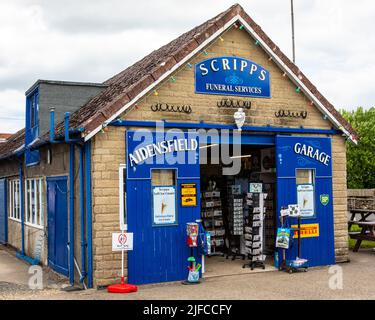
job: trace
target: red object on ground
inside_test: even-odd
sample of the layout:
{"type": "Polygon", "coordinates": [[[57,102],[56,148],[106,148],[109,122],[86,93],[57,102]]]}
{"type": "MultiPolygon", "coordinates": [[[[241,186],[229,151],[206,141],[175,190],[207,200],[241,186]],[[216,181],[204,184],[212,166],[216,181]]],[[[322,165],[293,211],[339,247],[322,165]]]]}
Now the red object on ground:
{"type": "Polygon", "coordinates": [[[126,284],[124,281],[124,277],[121,277],[121,282],[122,283],[118,284],[111,285],[107,287],[107,291],[110,293],[127,293],[136,292],[138,291],[138,287],[135,285],[130,284],[126,284]]]}

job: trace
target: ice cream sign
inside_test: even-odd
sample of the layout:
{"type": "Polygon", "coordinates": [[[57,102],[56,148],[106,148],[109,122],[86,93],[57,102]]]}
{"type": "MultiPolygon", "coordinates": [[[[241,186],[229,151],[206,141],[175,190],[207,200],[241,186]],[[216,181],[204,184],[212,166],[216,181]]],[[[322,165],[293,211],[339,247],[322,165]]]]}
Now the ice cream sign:
{"type": "Polygon", "coordinates": [[[195,65],[195,93],[241,96],[248,97],[271,98],[270,87],[270,75],[268,71],[258,64],[250,60],[239,57],[222,56],[208,59],[201,62],[195,65]]]}

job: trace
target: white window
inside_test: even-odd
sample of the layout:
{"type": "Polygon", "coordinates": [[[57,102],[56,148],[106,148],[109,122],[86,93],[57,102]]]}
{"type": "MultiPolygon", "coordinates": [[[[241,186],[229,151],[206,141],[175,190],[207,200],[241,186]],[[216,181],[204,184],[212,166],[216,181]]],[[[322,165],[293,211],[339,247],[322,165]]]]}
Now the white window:
{"type": "Polygon", "coordinates": [[[8,216],[13,219],[18,220],[20,220],[20,205],[21,201],[20,190],[20,180],[18,179],[13,179],[8,181],[8,192],[9,198],[8,205],[9,203],[8,210],[8,216]]]}
{"type": "Polygon", "coordinates": [[[43,216],[42,193],[42,181],[41,177],[36,179],[26,179],[25,184],[25,222],[31,225],[41,227],[43,226],[43,216]]]}

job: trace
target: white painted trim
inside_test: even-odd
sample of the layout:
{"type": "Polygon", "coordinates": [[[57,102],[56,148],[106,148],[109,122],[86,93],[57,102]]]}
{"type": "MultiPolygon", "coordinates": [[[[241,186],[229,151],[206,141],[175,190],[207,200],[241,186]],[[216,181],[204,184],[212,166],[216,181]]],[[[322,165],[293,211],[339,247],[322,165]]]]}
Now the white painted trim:
{"type": "Polygon", "coordinates": [[[261,45],[279,67],[288,74],[289,78],[291,78],[304,92],[314,103],[320,111],[327,115],[331,122],[356,144],[357,142],[352,136],[326,108],[302,82],[274,52],[259,36],[240,15],[236,15],[220,29],[207,39],[183,59],[168,71],[164,73],[161,77],[150,85],[140,93],[132,100],[126,104],[118,111],[94,130],[84,137],[84,141],[88,141],[95,135],[105,126],[116,118],[146,94],[154,88],[161,82],[169,76],[182,65],[184,64],[216,38],[223,32],[230,27],[238,20],[245,28],[261,45]]]}
{"type": "Polygon", "coordinates": [[[13,217],[8,216],[8,220],[10,220],[16,222],[21,223],[21,220],[13,217]]]}
{"type": "Polygon", "coordinates": [[[126,210],[125,205],[126,207],[126,190],[124,190],[124,174],[126,174],[126,165],[124,164],[120,164],[119,167],[119,214],[120,230],[124,232],[128,231],[127,230],[127,221],[124,221],[124,209],[126,210]]]}
{"type": "Polygon", "coordinates": [[[44,230],[44,226],[40,225],[33,224],[29,222],[25,222],[24,225],[30,227],[41,230],[44,230]]]}

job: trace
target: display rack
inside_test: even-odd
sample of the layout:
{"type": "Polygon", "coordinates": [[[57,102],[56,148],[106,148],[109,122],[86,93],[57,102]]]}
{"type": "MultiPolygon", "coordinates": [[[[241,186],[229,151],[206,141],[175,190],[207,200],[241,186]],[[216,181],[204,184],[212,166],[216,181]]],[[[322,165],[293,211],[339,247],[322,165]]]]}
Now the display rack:
{"type": "Polygon", "coordinates": [[[224,255],[224,247],[225,231],[223,219],[222,208],[222,204],[220,196],[220,191],[208,191],[202,193],[203,200],[201,202],[201,210],[202,222],[204,227],[206,231],[210,232],[211,236],[211,256],[216,255],[224,255]]]}
{"type": "Polygon", "coordinates": [[[276,225],[275,202],[275,183],[265,183],[264,188],[267,193],[267,197],[264,201],[265,212],[264,223],[264,233],[265,237],[264,246],[264,253],[268,255],[272,255],[274,253],[275,249],[276,225]]]}
{"type": "Polygon", "coordinates": [[[227,259],[231,256],[233,261],[238,257],[245,259],[246,255],[240,253],[240,238],[244,233],[244,201],[243,196],[241,192],[241,185],[230,185],[227,187],[228,201],[228,213],[229,230],[227,238],[228,240],[226,244],[227,248],[227,253],[226,257],[227,259]]]}
{"type": "Polygon", "coordinates": [[[291,237],[293,237],[295,231],[297,234],[297,255],[296,259],[292,260],[286,260],[286,251],[289,249],[282,249],[282,261],[279,268],[280,271],[284,270],[287,272],[292,273],[301,270],[306,272],[308,269],[308,260],[301,258],[301,217],[300,215],[297,217],[281,216],[280,219],[282,227],[285,227],[287,220],[293,218],[297,218],[298,223],[296,228],[291,228],[291,237]]]}
{"type": "Polygon", "coordinates": [[[264,214],[265,210],[264,205],[264,201],[267,197],[267,194],[261,193],[249,192],[247,195],[247,203],[249,207],[249,214],[246,225],[244,229],[245,233],[245,243],[246,251],[249,261],[249,262],[243,265],[243,268],[248,267],[252,270],[257,267],[265,269],[265,265],[264,261],[266,256],[263,254],[264,240],[264,214]]]}

